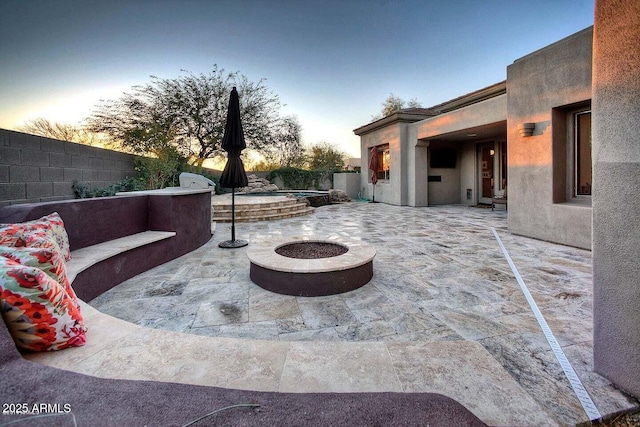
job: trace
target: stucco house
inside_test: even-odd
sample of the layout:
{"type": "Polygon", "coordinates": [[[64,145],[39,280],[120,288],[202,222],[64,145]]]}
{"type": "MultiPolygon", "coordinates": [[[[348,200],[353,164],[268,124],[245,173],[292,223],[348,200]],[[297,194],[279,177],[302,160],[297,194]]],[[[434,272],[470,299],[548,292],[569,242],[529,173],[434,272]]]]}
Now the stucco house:
{"type": "Polygon", "coordinates": [[[593,261],[593,369],[633,396],[640,397],[640,264],[637,259],[640,249],[640,138],[640,1],[596,0],[593,26],[514,61],[507,69],[507,80],[428,109],[404,110],[354,130],[361,138],[362,169],[361,186],[368,199],[374,195],[368,158],[373,148],[379,157],[375,201],[419,207],[446,203],[477,204],[487,203],[489,196],[507,191],[509,231],[513,233],[592,250],[593,261]]]}
{"type": "Polygon", "coordinates": [[[587,249],[591,249],[591,81],[593,28],[591,27],[517,60],[507,67],[507,80],[429,108],[403,110],[353,130],[361,139],[361,186],[370,200],[375,195],[368,166],[372,147],[379,157],[375,201],[419,207],[445,204],[490,205],[494,196],[508,197],[509,230],[514,233],[587,249]]]}

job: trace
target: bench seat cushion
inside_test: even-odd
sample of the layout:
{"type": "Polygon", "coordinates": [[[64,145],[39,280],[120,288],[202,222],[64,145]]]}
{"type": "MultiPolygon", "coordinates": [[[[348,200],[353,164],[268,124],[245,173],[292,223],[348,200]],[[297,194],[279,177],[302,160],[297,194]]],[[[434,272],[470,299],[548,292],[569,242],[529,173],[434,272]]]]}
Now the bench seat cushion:
{"type": "Polygon", "coordinates": [[[0,224],[0,245],[7,246],[25,246],[24,242],[20,239],[25,235],[41,232],[45,233],[55,240],[59,247],[66,261],[71,257],[69,240],[68,235],[65,229],[63,220],[56,211],[50,214],[35,220],[20,223],[8,224],[0,224]]]}
{"type": "Polygon", "coordinates": [[[34,234],[24,238],[26,245],[25,247],[20,247],[0,246],[0,256],[10,259],[25,266],[38,268],[44,272],[53,279],[57,281],[67,293],[75,305],[79,307],[78,299],[72,287],[68,277],[66,263],[60,251],[59,247],[49,236],[34,234]]]}
{"type": "Polygon", "coordinates": [[[86,340],[84,321],[77,305],[58,282],[36,267],[26,266],[6,257],[0,256],[0,312],[18,348],[36,351],[44,351],[57,350],[73,346],[81,346],[85,344],[86,340]]]}

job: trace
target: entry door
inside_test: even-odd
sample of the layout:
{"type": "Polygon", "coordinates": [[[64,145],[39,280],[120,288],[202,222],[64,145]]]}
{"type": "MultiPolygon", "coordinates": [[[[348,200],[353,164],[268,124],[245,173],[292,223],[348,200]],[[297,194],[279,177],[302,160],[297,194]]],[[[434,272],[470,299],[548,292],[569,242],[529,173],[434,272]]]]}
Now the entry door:
{"type": "Polygon", "coordinates": [[[491,200],[493,195],[494,171],[494,164],[495,146],[493,142],[479,145],[478,148],[478,166],[479,174],[478,178],[479,186],[479,194],[478,203],[485,204],[491,204],[491,200]]]}

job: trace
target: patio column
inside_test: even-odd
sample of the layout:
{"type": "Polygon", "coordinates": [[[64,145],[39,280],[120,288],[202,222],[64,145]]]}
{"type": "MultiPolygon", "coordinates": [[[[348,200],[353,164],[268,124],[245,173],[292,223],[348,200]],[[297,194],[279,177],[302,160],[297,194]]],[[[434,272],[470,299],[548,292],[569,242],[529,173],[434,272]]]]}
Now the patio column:
{"type": "Polygon", "coordinates": [[[640,263],[637,258],[640,251],[640,142],[640,56],[637,51],[640,44],[640,2],[623,0],[597,0],[595,4],[595,16],[593,50],[592,148],[593,176],[593,194],[592,198],[593,228],[592,238],[594,297],[594,370],[608,378],[623,390],[640,398],[640,263]]]}
{"type": "Polygon", "coordinates": [[[423,141],[417,139],[417,126],[409,126],[408,133],[408,150],[407,173],[408,205],[414,207],[428,206],[428,150],[429,142],[423,141]]]}

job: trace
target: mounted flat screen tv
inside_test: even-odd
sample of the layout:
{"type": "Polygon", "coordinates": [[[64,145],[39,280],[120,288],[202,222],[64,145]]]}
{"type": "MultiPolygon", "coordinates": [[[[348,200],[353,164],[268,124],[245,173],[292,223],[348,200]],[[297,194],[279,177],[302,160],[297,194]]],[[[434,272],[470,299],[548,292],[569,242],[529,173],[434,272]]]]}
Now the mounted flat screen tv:
{"type": "Polygon", "coordinates": [[[430,168],[456,168],[457,153],[457,149],[435,149],[430,151],[430,168]]]}

